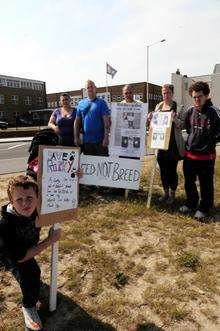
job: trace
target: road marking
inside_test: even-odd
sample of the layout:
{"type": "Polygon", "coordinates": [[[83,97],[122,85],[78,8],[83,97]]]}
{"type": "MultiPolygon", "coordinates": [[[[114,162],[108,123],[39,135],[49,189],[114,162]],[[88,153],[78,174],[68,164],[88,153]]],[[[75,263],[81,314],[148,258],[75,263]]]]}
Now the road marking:
{"type": "Polygon", "coordinates": [[[24,146],[30,144],[28,143],[24,143],[20,144],[17,145],[13,146],[12,146],[5,148],[0,148],[0,151],[6,151],[19,147],[24,146]]]}
{"type": "Polygon", "coordinates": [[[26,145],[28,144],[26,143],[21,143],[23,144],[19,144],[14,146],[8,147],[8,151],[9,150],[19,147],[26,145]]]}
{"type": "Polygon", "coordinates": [[[1,162],[8,161],[19,160],[23,160],[28,158],[28,156],[26,157],[13,158],[7,159],[1,159],[1,162]]]}

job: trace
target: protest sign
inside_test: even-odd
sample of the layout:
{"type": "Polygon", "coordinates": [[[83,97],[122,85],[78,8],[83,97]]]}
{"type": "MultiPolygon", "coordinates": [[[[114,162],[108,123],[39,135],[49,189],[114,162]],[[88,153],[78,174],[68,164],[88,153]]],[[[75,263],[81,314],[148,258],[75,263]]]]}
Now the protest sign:
{"type": "Polygon", "coordinates": [[[169,147],[169,143],[171,131],[172,122],[171,117],[171,112],[154,112],[151,120],[148,138],[148,147],[150,148],[167,150],[169,147]]]}
{"type": "Polygon", "coordinates": [[[112,123],[110,133],[110,137],[109,152],[111,156],[139,157],[145,155],[146,151],[145,145],[146,127],[147,109],[146,104],[138,102],[132,103],[112,103],[111,110],[111,119],[112,123]]]}
{"type": "Polygon", "coordinates": [[[79,167],[79,149],[75,148],[58,146],[40,146],[39,151],[39,170],[38,175],[39,197],[39,203],[38,210],[39,218],[37,221],[37,226],[51,225],[57,222],[61,222],[67,220],[71,220],[75,214],[78,203],[78,177],[76,173],[79,167]]]}
{"type": "Polygon", "coordinates": [[[140,182],[141,160],[136,160],[123,158],[107,157],[85,155],[81,155],[80,160],[80,167],[83,171],[83,177],[79,179],[80,184],[113,187],[121,188],[138,190],[140,182]]]}
{"type": "MultiPolygon", "coordinates": [[[[49,231],[54,231],[59,227],[59,223],[64,221],[73,219],[76,213],[76,209],[78,204],[78,179],[77,172],[79,168],[79,148],[75,148],[60,146],[39,146],[39,167],[38,176],[39,198],[38,213],[39,217],[36,222],[36,226],[40,226],[53,225],[49,231]]],[[[57,302],[57,279],[58,257],[58,241],[52,245],[51,260],[50,298],[49,299],[49,310],[53,312],[56,308],[57,302]]]]}

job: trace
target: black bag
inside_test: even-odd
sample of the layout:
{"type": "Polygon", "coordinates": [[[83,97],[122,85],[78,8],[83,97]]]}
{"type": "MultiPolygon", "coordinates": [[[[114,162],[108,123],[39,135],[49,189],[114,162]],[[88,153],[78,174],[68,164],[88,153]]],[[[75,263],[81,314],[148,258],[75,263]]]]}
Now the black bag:
{"type": "Polygon", "coordinates": [[[35,134],[32,140],[28,151],[29,153],[28,162],[27,167],[26,174],[31,176],[35,179],[37,178],[37,174],[33,169],[31,165],[32,161],[37,160],[38,157],[39,145],[50,145],[54,146],[56,145],[60,145],[60,137],[55,133],[53,129],[49,128],[46,128],[41,130],[35,134]]]}

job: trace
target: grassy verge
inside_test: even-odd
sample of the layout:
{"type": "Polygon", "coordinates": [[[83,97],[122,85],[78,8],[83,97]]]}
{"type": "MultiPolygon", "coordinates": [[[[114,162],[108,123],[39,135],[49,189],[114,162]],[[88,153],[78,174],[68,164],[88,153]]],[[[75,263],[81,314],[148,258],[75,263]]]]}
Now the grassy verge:
{"type": "MultiPolygon", "coordinates": [[[[79,221],[66,222],[63,227],[65,233],[59,248],[58,307],[56,313],[50,315],[47,310],[42,311],[46,330],[117,330],[121,331],[166,330],[191,330],[219,330],[220,303],[219,282],[218,277],[220,270],[219,222],[199,223],[190,216],[186,217],[178,213],[178,208],[183,202],[184,196],[181,163],[179,170],[179,184],[176,204],[172,208],[158,203],[158,198],[161,193],[160,180],[157,172],[151,209],[146,209],[147,191],[152,162],[147,160],[144,167],[140,190],[129,194],[128,200],[124,200],[123,191],[106,189],[101,194],[95,188],[81,187],[80,194],[79,221]]],[[[22,316],[17,306],[20,299],[17,285],[7,273],[1,272],[0,292],[0,330],[22,330],[22,316]]],[[[42,294],[43,299],[47,303],[50,265],[50,249],[37,258],[42,267],[42,277],[44,284],[42,294]]],[[[220,213],[220,160],[216,160],[215,187],[216,214],[220,213]]],[[[4,193],[7,177],[2,179],[0,189],[4,193]]],[[[4,203],[5,197],[3,193],[0,202],[4,203]]],[[[43,229],[43,235],[48,230],[43,229]]]]}

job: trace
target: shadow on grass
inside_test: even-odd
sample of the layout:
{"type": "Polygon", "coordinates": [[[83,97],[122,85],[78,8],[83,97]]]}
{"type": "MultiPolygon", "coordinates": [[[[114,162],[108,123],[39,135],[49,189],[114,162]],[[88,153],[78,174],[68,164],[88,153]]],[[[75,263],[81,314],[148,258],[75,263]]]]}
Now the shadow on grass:
{"type": "Polygon", "coordinates": [[[45,331],[117,331],[114,327],[95,318],[90,315],[81,307],[77,304],[70,298],[66,296],[59,292],[57,296],[57,307],[56,311],[51,313],[48,309],[49,305],[49,286],[45,284],[41,284],[41,295],[43,303],[44,303],[41,308],[39,314],[42,320],[44,328],[42,329],[45,331]]]}
{"type": "Polygon", "coordinates": [[[157,326],[153,323],[146,323],[148,324],[138,325],[138,326],[136,330],[137,331],[166,331],[162,328],[157,326]]]}
{"type": "MultiPolygon", "coordinates": [[[[97,205],[114,201],[127,201],[136,202],[147,205],[148,192],[140,188],[139,190],[129,190],[128,198],[125,200],[125,189],[118,188],[102,187],[90,186],[80,185],[80,205],[92,203],[97,205]]],[[[153,193],[151,200],[151,207],[158,212],[166,212],[171,214],[178,213],[182,216],[184,214],[179,213],[179,208],[185,204],[185,199],[184,195],[176,198],[174,204],[169,205],[164,202],[160,202],[159,199],[162,196],[158,193],[153,193]]],[[[220,222],[220,206],[219,204],[211,211],[210,216],[206,221],[201,221],[201,223],[220,222]]],[[[187,216],[190,216],[194,219],[194,212],[187,216]]]]}

